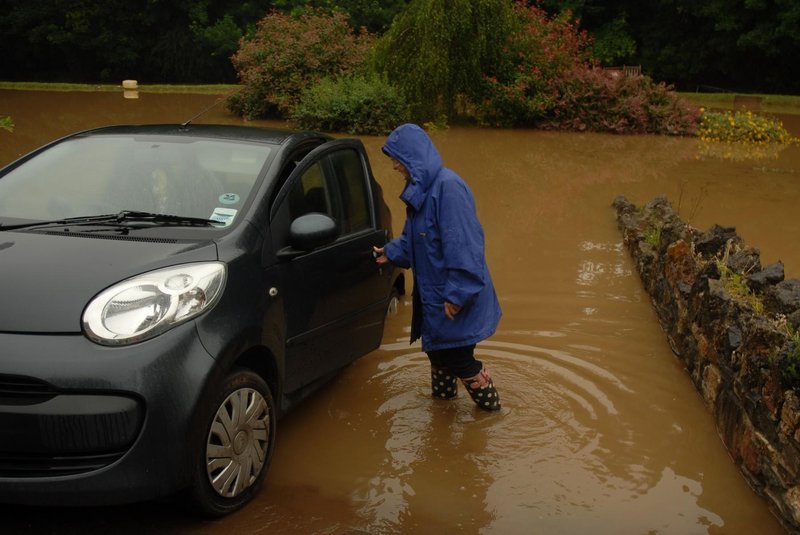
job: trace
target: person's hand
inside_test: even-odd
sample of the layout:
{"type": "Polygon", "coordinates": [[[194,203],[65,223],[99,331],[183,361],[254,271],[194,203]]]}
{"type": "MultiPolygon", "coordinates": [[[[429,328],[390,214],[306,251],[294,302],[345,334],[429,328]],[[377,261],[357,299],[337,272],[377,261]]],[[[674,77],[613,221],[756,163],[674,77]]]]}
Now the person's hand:
{"type": "Polygon", "coordinates": [[[385,255],[384,248],[380,248],[376,246],[373,246],[373,255],[377,264],[382,265],[388,263],[389,259],[385,255]]]}
{"type": "Polygon", "coordinates": [[[444,308],[445,316],[450,320],[454,320],[456,314],[458,314],[461,309],[461,307],[455,304],[448,302],[444,302],[444,308]]]}

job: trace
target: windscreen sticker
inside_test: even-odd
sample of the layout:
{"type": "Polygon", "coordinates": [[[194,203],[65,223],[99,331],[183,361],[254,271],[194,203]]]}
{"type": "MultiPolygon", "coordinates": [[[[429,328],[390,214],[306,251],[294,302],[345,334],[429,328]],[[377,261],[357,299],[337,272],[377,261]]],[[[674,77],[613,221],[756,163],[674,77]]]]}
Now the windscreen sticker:
{"type": "Polygon", "coordinates": [[[225,205],[235,204],[240,201],[240,196],[235,193],[223,193],[218,199],[221,204],[227,204],[225,205]]]}
{"type": "Polygon", "coordinates": [[[223,224],[223,226],[229,226],[233,221],[238,211],[237,209],[218,207],[214,209],[213,213],[209,219],[216,221],[223,224]]]}

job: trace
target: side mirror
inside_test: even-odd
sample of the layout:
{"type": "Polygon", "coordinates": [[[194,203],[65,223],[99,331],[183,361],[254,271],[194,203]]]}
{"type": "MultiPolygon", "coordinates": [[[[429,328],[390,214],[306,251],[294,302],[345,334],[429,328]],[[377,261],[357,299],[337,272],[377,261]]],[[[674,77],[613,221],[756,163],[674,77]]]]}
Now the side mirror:
{"type": "Polygon", "coordinates": [[[299,217],[291,223],[289,234],[289,241],[292,248],[298,250],[305,251],[309,251],[320,246],[331,243],[337,238],[339,233],[337,224],[330,216],[320,213],[310,213],[299,217]]]}

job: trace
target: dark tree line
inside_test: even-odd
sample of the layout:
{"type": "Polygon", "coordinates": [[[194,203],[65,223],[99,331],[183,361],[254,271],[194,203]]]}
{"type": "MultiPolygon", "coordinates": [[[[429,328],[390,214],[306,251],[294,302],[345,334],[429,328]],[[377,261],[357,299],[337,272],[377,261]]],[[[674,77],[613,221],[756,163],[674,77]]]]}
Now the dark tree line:
{"type": "MultiPolygon", "coordinates": [[[[273,9],[291,13],[307,5],[340,9],[348,14],[351,24],[381,35],[412,0],[50,0],[0,0],[0,54],[3,66],[0,78],[11,80],[113,82],[132,76],[144,82],[234,82],[236,78],[230,59],[243,36],[251,35],[258,21],[273,9]]],[[[800,94],[800,3],[796,0],[603,0],[541,0],[536,3],[551,13],[570,11],[594,38],[594,54],[603,65],[638,64],[655,79],[666,81],[683,90],[712,89],[800,94]]],[[[459,3],[441,0],[445,7],[459,3]]]]}
{"type": "Polygon", "coordinates": [[[10,80],[89,82],[115,82],[132,76],[147,83],[170,82],[236,82],[235,74],[230,58],[239,47],[239,38],[252,34],[258,21],[273,9],[290,12],[300,9],[307,5],[341,9],[349,14],[351,24],[375,32],[385,31],[394,16],[407,4],[406,0],[320,0],[57,0],[0,0],[0,56],[4,65],[0,72],[0,78],[10,80]]]}
{"type": "Polygon", "coordinates": [[[711,90],[756,91],[774,93],[800,93],[800,1],[791,0],[543,0],[540,5],[551,12],[569,9],[581,20],[581,25],[591,33],[596,41],[596,55],[607,64],[641,64],[644,71],[659,80],[667,81],[684,90],[711,90]]]}

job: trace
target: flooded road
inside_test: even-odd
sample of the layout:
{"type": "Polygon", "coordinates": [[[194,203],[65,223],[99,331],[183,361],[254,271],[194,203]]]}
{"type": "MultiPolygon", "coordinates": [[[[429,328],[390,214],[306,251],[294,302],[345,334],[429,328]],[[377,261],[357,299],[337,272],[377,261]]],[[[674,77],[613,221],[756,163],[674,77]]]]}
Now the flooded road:
{"type": "MultiPolygon", "coordinates": [[[[800,200],[800,147],[792,146],[760,159],[744,150],[703,146],[695,139],[460,128],[432,133],[446,164],[461,174],[473,189],[487,239],[487,256],[504,313],[497,335],[478,346],[477,353],[491,368],[504,404],[500,414],[478,413],[463,391],[457,400],[446,403],[429,398],[428,361],[418,345],[409,346],[410,296],[387,325],[381,348],[360,360],[279,423],[277,447],[264,489],[247,508],[218,521],[197,521],[170,504],[152,503],[121,507],[55,510],[0,506],[0,533],[292,533],[315,534],[391,533],[538,534],[763,534],[784,533],[763,499],[753,493],[727,455],[701,399],[668,344],[621,240],[610,204],[617,194],[639,204],[665,194],[684,219],[703,230],[716,223],[735,227],[748,244],[760,248],[763,265],[782,259],[788,277],[800,277],[800,219],[794,215],[800,200]]],[[[138,99],[123,99],[122,94],[0,91],[0,114],[11,114],[17,127],[13,135],[0,131],[0,165],[55,137],[91,126],[129,122],[183,122],[214,103],[216,96],[140,94],[138,99]]],[[[404,210],[398,198],[403,181],[380,151],[383,138],[364,137],[375,172],[393,212],[396,232],[402,227],[404,210]]],[[[198,118],[197,122],[243,123],[219,106],[198,118]]],[[[787,123],[797,136],[800,125],[787,123]]]]}

